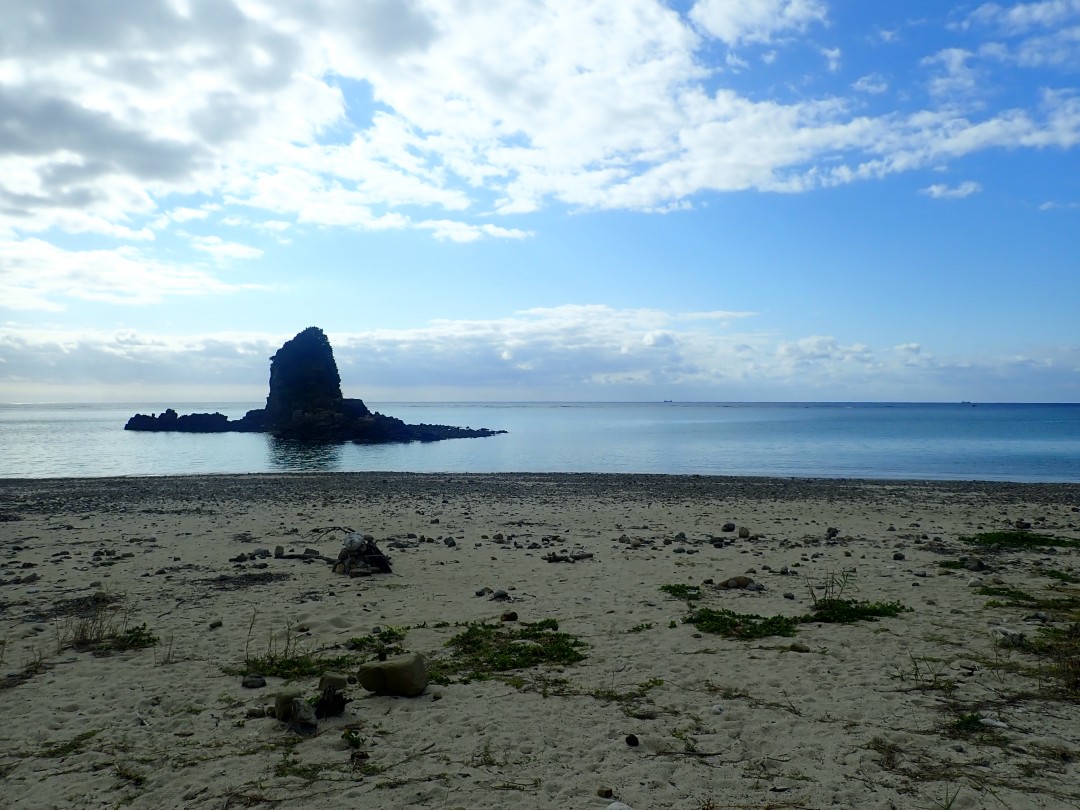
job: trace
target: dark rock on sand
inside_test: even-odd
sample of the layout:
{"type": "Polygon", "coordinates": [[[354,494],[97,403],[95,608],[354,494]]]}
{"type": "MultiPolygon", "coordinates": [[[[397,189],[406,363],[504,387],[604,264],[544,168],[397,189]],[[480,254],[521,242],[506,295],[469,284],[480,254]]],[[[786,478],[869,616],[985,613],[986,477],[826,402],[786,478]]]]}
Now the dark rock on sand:
{"type": "Polygon", "coordinates": [[[252,410],[239,420],[230,420],[222,413],[178,415],[171,407],[160,415],[135,414],[125,425],[125,430],[156,432],[172,431],[193,433],[266,432],[280,439],[308,441],[349,441],[361,443],[405,442],[493,436],[507,431],[424,424],[409,425],[398,419],[370,411],[361,399],[343,398],[339,374],[328,339],[320,328],[309,327],[284,344],[271,359],[269,394],[264,408],[252,410]]]}

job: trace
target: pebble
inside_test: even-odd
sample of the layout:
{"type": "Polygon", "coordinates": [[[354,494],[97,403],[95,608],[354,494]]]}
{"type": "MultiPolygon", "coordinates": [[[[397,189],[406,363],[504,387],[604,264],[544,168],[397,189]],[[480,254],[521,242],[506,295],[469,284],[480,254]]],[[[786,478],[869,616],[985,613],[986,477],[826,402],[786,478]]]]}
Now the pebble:
{"type": "Polygon", "coordinates": [[[791,600],[793,600],[796,598],[794,593],[790,592],[786,592],[783,594],[783,598],[791,600]]]}
{"type": "Polygon", "coordinates": [[[637,747],[639,744],[639,739],[633,734],[628,734],[625,739],[626,744],[631,747],[637,747]]]}
{"type": "Polygon", "coordinates": [[[893,561],[901,561],[905,559],[905,555],[901,552],[895,552],[893,555],[893,561]]]}
{"type": "Polygon", "coordinates": [[[793,652],[800,653],[808,653],[811,651],[808,645],[798,642],[794,642],[790,644],[788,649],[793,652]]]}
{"type": "Polygon", "coordinates": [[[261,674],[247,674],[242,681],[242,687],[252,689],[266,687],[266,680],[261,674]]]}
{"type": "Polygon", "coordinates": [[[606,786],[602,786],[597,790],[597,795],[602,798],[612,798],[614,795],[614,790],[610,787],[606,786]]]}

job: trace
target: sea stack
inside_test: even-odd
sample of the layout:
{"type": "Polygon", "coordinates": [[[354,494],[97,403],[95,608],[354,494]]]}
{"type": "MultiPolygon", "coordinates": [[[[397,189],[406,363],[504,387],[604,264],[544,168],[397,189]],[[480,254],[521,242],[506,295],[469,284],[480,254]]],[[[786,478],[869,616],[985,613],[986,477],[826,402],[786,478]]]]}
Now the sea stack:
{"type": "Polygon", "coordinates": [[[269,390],[265,407],[249,411],[240,420],[230,420],[220,413],[179,415],[171,408],[159,415],[136,414],[128,420],[125,430],[157,432],[167,431],[208,433],[231,432],[266,432],[280,438],[310,441],[349,441],[365,443],[405,442],[493,436],[507,431],[465,428],[441,425],[408,425],[398,419],[370,411],[360,399],[345,398],[342,393],[340,376],[329,340],[321,329],[313,326],[305,329],[281,346],[271,359],[269,390]]]}

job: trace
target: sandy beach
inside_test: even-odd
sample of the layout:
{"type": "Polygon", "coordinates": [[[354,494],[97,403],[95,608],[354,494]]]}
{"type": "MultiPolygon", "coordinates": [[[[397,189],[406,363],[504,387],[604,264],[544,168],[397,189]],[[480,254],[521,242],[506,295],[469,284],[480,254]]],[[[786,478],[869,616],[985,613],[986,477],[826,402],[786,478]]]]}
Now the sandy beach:
{"type": "Polygon", "coordinates": [[[15,808],[665,808],[1080,808],[1080,672],[1073,623],[1080,619],[1080,485],[963,483],[594,475],[424,475],[365,473],[0,481],[0,806],[15,808]],[[318,698],[319,674],[289,679],[254,669],[253,662],[296,658],[349,675],[381,645],[422,655],[437,678],[417,697],[378,695],[350,681],[343,715],[320,718],[312,733],[298,733],[265,709],[288,687],[318,698]],[[582,660],[506,671],[462,668],[451,642],[480,621],[493,633],[556,632],[582,660]],[[371,536],[392,563],[392,572],[352,578],[332,571],[347,529],[371,536]],[[789,635],[735,637],[686,621],[701,610],[736,613],[739,632],[769,617],[804,617],[789,635]],[[899,605],[894,614],[844,623],[815,620],[815,604],[831,596],[858,605],[899,605]],[[965,540],[1019,529],[1043,539],[1013,546],[965,540]],[[244,687],[244,675],[264,674],[266,686],[244,687]]]}

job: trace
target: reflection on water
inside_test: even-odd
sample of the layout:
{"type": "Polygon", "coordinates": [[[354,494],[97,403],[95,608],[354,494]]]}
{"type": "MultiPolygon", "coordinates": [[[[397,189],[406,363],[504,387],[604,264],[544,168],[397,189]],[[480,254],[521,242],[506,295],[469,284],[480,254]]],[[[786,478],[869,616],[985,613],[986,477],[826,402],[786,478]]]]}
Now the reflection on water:
{"type": "Polygon", "coordinates": [[[304,442],[267,436],[270,466],[275,470],[282,471],[333,471],[342,469],[343,443],[304,442]]]}

